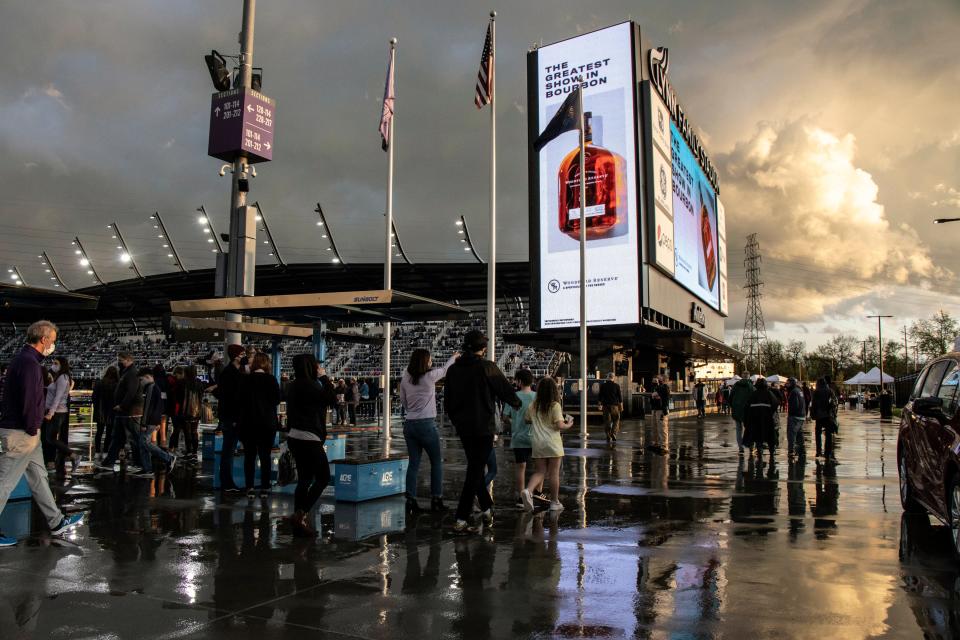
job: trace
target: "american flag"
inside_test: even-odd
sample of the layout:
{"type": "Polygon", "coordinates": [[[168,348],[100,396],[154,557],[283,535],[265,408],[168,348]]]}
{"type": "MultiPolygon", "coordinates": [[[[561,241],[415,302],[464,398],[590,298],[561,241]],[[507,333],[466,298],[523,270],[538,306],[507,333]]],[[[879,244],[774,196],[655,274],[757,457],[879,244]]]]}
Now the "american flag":
{"type": "Polygon", "coordinates": [[[394,112],[394,102],[395,98],[394,87],[394,59],[392,49],[391,52],[385,84],[385,89],[382,107],[382,114],[379,126],[379,131],[382,138],[382,149],[388,152],[390,140],[390,129],[394,112]]]}
{"type": "Polygon", "coordinates": [[[479,110],[491,102],[493,96],[494,86],[494,54],[492,42],[491,24],[488,24],[485,41],[481,58],[476,87],[475,104],[479,110]]]}

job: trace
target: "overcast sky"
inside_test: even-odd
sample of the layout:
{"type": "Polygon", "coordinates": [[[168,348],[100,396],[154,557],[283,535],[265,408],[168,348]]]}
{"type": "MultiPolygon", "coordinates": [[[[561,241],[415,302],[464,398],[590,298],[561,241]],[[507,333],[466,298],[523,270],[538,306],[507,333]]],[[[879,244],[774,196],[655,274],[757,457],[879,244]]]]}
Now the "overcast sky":
{"type": "MultiPolygon", "coordinates": [[[[672,83],[718,168],[727,216],[731,289],[727,339],[738,338],[743,325],[742,248],[747,233],[758,232],[764,258],[765,312],[770,336],[818,343],[836,331],[870,332],[867,313],[894,313],[890,330],[941,307],[957,314],[959,224],[934,227],[932,218],[960,214],[960,66],[956,60],[960,5],[952,0],[787,2],[605,2],[599,5],[556,0],[513,2],[498,8],[499,259],[527,259],[525,52],[531,46],[634,18],[650,44],[670,47],[672,83]]],[[[214,261],[194,212],[203,203],[219,231],[226,231],[230,179],[216,176],[220,163],[206,155],[210,82],[201,56],[211,48],[236,53],[241,0],[47,2],[3,2],[0,84],[0,264],[19,265],[31,285],[47,279],[36,255],[47,250],[72,288],[92,283],[69,244],[78,234],[105,280],[129,277],[105,225],[118,222],[144,273],[173,269],[148,218],[158,209],[189,269],[211,267],[214,261]]],[[[402,242],[415,261],[463,260],[453,220],[466,214],[482,254],[486,249],[488,193],[488,115],[471,104],[489,8],[476,3],[273,0],[259,3],[254,64],[264,67],[264,92],[277,100],[275,162],[260,165],[250,196],[260,202],[288,263],[328,259],[313,210],[321,202],[345,259],[365,263],[380,259],[386,166],[377,131],[389,37],[398,36],[395,216],[402,242]]],[[[272,260],[261,244],[261,262],[272,260]]]]}

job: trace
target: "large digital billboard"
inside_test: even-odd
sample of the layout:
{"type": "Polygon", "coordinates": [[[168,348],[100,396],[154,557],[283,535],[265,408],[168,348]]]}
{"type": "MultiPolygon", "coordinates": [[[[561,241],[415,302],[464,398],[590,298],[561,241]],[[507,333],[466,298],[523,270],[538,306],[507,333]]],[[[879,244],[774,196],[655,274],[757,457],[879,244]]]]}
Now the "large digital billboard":
{"type": "Polygon", "coordinates": [[[672,171],[672,201],[674,232],[674,278],[698,297],[716,310],[720,309],[719,282],[720,278],[717,211],[715,191],[694,157],[689,147],[673,123],[671,123],[672,171]]]}
{"type": "Polygon", "coordinates": [[[664,103],[648,83],[647,100],[649,134],[647,147],[650,206],[654,211],[650,221],[650,261],[714,310],[727,313],[725,219],[722,204],[717,197],[716,190],[664,103]]]}
{"type": "Polygon", "coordinates": [[[530,142],[537,137],[578,83],[582,87],[587,137],[585,207],[580,198],[579,132],[575,130],[561,134],[538,153],[531,151],[531,262],[534,266],[532,325],[535,330],[579,326],[579,228],[584,219],[587,229],[587,323],[592,326],[639,323],[639,228],[636,157],[637,142],[635,97],[634,24],[625,23],[540,48],[528,55],[530,142]]]}

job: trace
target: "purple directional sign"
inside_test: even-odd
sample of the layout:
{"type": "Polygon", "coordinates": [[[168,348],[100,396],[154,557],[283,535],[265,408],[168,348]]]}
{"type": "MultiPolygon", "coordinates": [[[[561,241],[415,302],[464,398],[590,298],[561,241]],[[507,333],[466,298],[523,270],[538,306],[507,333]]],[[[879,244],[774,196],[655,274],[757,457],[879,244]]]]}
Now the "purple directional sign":
{"type": "Polygon", "coordinates": [[[211,104],[208,155],[232,163],[242,152],[251,164],[272,160],[275,108],[275,100],[248,88],[213,94],[211,104]]]}

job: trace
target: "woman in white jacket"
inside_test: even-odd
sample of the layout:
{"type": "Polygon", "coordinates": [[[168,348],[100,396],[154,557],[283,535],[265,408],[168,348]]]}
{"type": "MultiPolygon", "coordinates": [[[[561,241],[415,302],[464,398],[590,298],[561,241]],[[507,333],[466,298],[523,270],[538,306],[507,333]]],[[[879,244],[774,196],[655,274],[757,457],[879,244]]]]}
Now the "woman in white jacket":
{"type": "Polygon", "coordinates": [[[65,475],[65,464],[68,459],[71,464],[71,472],[75,471],[77,464],[77,457],[71,450],[68,443],[69,435],[69,395],[74,383],[70,371],[69,361],[63,356],[56,356],[50,370],[54,377],[53,383],[48,384],[45,401],[45,416],[44,433],[48,445],[56,451],[55,462],[56,473],[60,476],[65,475]]]}

